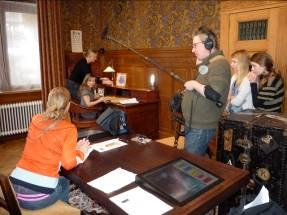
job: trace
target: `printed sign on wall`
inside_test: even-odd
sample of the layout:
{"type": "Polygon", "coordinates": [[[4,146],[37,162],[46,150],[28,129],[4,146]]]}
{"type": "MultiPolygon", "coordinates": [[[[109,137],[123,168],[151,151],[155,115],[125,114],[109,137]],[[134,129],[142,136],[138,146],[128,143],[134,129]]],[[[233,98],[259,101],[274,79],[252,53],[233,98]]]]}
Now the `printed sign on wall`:
{"type": "Polygon", "coordinates": [[[83,52],[82,43],[82,31],[78,30],[71,30],[71,42],[72,52],[83,52]]]}

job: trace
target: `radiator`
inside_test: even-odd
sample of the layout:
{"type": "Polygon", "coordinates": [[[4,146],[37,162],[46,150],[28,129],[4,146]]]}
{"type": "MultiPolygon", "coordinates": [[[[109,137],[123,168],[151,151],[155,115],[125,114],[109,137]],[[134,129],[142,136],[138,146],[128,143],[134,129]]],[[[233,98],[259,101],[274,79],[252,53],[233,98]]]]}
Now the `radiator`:
{"type": "Polygon", "coordinates": [[[32,118],[35,114],[42,113],[43,109],[42,104],[43,104],[41,100],[37,100],[39,101],[32,101],[19,103],[15,103],[0,105],[0,137],[5,136],[23,133],[27,132],[29,124],[32,118]]]}

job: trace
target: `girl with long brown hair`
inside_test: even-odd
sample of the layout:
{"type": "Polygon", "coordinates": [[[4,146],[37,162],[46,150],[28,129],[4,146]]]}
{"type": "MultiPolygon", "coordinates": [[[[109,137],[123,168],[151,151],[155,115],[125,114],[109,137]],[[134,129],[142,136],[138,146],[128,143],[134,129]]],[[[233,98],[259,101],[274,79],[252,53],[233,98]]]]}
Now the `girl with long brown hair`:
{"type": "Polygon", "coordinates": [[[284,83],[282,78],[279,72],[275,71],[272,57],[266,52],[259,52],[254,54],[251,58],[251,64],[252,68],[250,73],[248,76],[250,82],[252,93],[253,104],[256,109],[264,111],[273,112],[282,112],[282,107],[284,96],[284,83]]]}

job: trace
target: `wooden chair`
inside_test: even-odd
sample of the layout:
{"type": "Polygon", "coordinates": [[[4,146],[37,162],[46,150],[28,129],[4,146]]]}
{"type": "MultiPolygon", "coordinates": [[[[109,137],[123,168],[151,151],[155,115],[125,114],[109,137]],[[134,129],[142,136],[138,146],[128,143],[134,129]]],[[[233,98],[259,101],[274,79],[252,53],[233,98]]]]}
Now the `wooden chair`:
{"type": "Polygon", "coordinates": [[[0,196],[0,207],[4,208],[11,215],[22,215],[20,214],[27,215],[48,215],[53,214],[62,215],[66,214],[73,215],[80,215],[80,210],[71,206],[66,203],[62,201],[58,201],[54,204],[48,207],[42,209],[36,210],[28,210],[20,208],[13,189],[8,176],[6,176],[0,173],[0,185],[3,195],[3,197],[0,196]]]}
{"type": "Polygon", "coordinates": [[[70,103],[70,108],[69,110],[70,114],[71,122],[76,125],[77,128],[95,128],[99,127],[97,123],[96,122],[96,118],[94,119],[86,119],[81,116],[81,113],[97,112],[99,116],[103,111],[104,111],[106,107],[105,103],[101,103],[95,106],[90,108],[81,106],[78,102],[72,101],[70,103]]]}
{"type": "Polygon", "coordinates": [[[174,136],[164,138],[156,140],[156,141],[179,149],[183,149],[184,147],[184,121],[182,113],[172,111],[172,118],[174,125],[174,130],[175,128],[174,135],[174,136]]]}

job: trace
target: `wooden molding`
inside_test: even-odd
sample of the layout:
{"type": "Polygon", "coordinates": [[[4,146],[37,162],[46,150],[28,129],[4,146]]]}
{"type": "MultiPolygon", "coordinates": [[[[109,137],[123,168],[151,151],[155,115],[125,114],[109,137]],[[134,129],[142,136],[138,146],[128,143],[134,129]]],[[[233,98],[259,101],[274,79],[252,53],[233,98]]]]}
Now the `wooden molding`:
{"type": "Polygon", "coordinates": [[[220,6],[220,13],[223,14],[235,13],[249,11],[254,11],[262,9],[278,7],[286,6],[287,4],[287,2],[285,1],[264,1],[258,0],[252,1],[254,0],[239,1],[229,0],[227,1],[221,1],[220,6]]]}
{"type": "Polygon", "coordinates": [[[0,104],[5,104],[19,102],[31,101],[36,100],[40,100],[42,99],[41,94],[41,90],[35,90],[33,91],[14,91],[2,93],[0,93],[0,104]]]}

